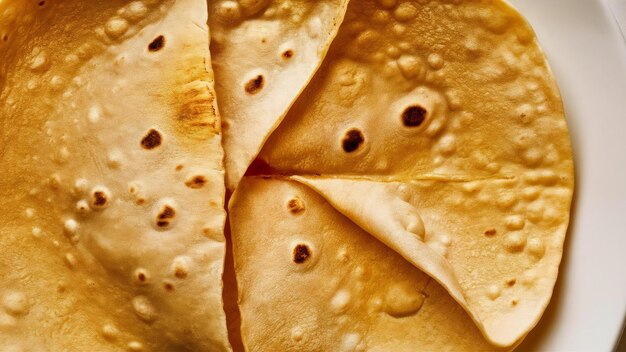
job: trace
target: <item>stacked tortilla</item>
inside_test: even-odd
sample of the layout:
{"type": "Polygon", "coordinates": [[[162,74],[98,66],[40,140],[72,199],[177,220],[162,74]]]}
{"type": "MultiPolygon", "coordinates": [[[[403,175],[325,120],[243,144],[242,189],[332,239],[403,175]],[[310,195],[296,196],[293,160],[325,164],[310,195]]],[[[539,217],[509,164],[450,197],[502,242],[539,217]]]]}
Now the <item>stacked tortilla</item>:
{"type": "Polygon", "coordinates": [[[570,142],[558,89],[529,24],[504,1],[272,0],[163,0],[90,2],[78,0],[19,1],[0,0],[0,245],[3,251],[0,273],[0,345],[3,350],[260,351],[328,351],[511,350],[534,327],[548,303],[558,272],[574,183],[570,142]]]}

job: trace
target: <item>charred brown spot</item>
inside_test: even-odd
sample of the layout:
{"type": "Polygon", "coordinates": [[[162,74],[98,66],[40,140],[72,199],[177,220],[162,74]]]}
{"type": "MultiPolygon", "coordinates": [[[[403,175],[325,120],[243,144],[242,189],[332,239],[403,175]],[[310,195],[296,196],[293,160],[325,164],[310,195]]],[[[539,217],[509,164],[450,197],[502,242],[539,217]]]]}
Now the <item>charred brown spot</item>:
{"type": "Polygon", "coordinates": [[[148,46],[148,50],[152,52],[155,52],[160,50],[164,47],[165,43],[165,37],[162,35],[158,35],[148,46]]]}
{"type": "Polygon", "coordinates": [[[304,204],[299,198],[293,198],[288,201],[287,206],[289,211],[294,214],[298,214],[302,213],[305,209],[304,204]]]}
{"type": "Polygon", "coordinates": [[[289,49],[287,50],[286,50],[282,53],[282,57],[285,59],[289,59],[293,57],[294,53],[293,50],[289,49]]]}
{"type": "Polygon", "coordinates": [[[5,34],[2,38],[3,41],[6,42],[7,42],[9,38],[8,35],[5,34]]]}
{"type": "Polygon", "coordinates": [[[516,279],[514,278],[510,279],[509,278],[506,282],[507,286],[511,287],[515,285],[516,283],[516,279]]]}
{"type": "Polygon", "coordinates": [[[311,255],[310,249],[309,249],[307,245],[303,244],[299,244],[294,248],[293,255],[293,260],[295,263],[300,264],[304,263],[311,255]]]}
{"type": "Polygon", "coordinates": [[[168,291],[173,291],[174,289],[174,285],[172,283],[168,282],[164,282],[163,285],[165,290],[168,291]]]}
{"type": "Polygon", "coordinates": [[[174,209],[172,207],[168,206],[164,206],[164,207],[160,213],[159,212],[158,218],[163,220],[164,219],[171,219],[175,217],[176,213],[174,209]]]}
{"type": "Polygon", "coordinates": [[[104,207],[107,203],[108,200],[105,193],[101,191],[95,191],[93,194],[93,205],[97,207],[104,207]]]}
{"type": "Polygon", "coordinates": [[[176,215],[176,211],[171,206],[167,205],[165,205],[161,210],[157,216],[157,221],[156,223],[158,227],[165,227],[169,226],[171,221],[176,215]]]}
{"type": "Polygon", "coordinates": [[[427,110],[421,106],[417,105],[413,105],[405,109],[402,115],[402,120],[404,125],[408,127],[418,127],[423,123],[426,118],[427,114],[427,110]]]}
{"type": "Polygon", "coordinates": [[[141,198],[139,198],[136,200],[136,204],[139,205],[143,205],[145,203],[145,199],[141,198]]]}
{"type": "Polygon", "coordinates": [[[38,3],[38,7],[39,5],[40,7],[45,5],[46,3],[46,1],[41,1],[38,3]]]}
{"type": "Polygon", "coordinates": [[[201,175],[196,175],[198,176],[194,176],[190,179],[185,182],[185,185],[190,188],[196,189],[201,188],[207,183],[207,178],[201,175]]]}
{"type": "Polygon", "coordinates": [[[357,129],[352,129],[347,132],[342,141],[342,145],[344,152],[350,153],[355,151],[363,144],[364,140],[363,135],[361,131],[357,129]]]}
{"type": "Polygon", "coordinates": [[[139,273],[138,276],[138,280],[141,282],[145,282],[146,280],[146,275],[143,273],[139,273]]]}
{"type": "Polygon", "coordinates": [[[158,131],[154,129],[150,129],[146,135],[145,135],[141,141],[141,145],[146,149],[150,150],[155,148],[161,145],[162,141],[162,139],[161,135],[158,131]]]}
{"type": "Polygon", "coordinates": [[[484,234],[487,236],[492,236],[496,235],[496,230],[494,229],[489,229],[484,232],[484,234]]]}
{"type": "Polygon", "coordinates": [[[250,94],[255,94],[257,93],[263,88],[264,84],[264,76],[262,75],[257,75],[257,76],[246,83],[245,87],[245,91],[250,94]]]}
{"type": "Polygon", "coordinates": [[[177,165],[175,168],[176,171],[180,171],[185,167],[182,165],[177,165]]]}
{"type": "Polygon", "coordinates": [[[187,271],[182,268],[176,268],[174,273],[175,277],[182,279],[187,277],[188,274],[187,271]]]}

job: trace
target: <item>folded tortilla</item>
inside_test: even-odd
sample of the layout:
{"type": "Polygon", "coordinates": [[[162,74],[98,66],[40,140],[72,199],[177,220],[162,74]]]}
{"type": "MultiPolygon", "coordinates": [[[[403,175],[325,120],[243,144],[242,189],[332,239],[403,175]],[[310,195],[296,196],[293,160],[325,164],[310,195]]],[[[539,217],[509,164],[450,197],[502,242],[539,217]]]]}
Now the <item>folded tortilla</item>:
{"type": "Polygon", "coordinates": [[[341,212],[442,284],[472,317],[489,341],[498,346],[511,346],[519,342],[537,322],[548,303],[557,276],[574,184],[571,148],[559,92],[543,54],[528,23],[504,1],[423,2],[355,1],[350,4],[344,21],[322,67],[261,151],[258,173],[291,175],[317,190],[341,212]]]}
{"type": "Polygon", "coordinates": [[[225,246],[223,233],[225,192],[220,131],[210,60],[205,0],[151,1],[0,1],[0,185],[0,278],[0,351],[92,351],[149,350],[230,351],[221,296],[221,279],[225,246]]]}
{"type": "Polygon", "coordinates": [[[228,188],[232,191],[258,153],[267,138],[280,122],[320,65],[343,19],[349,0],[246,0],[236,1],[210,1],[209,18],[212,38],[211,49],[216,78],[216,88],[223,118],[226,175],[228,188]]]}
{"type": "Polygon", "coordinates": [[[248,351],[493,351],[500,350],[489,345],[464,311],[439,284],[336,210],[323,198],[304,185],[283,179],[244,177],[229,206],[233,238],[234,261],[239,285],[239,299],[242,318],[242,336],[248,351]]]}

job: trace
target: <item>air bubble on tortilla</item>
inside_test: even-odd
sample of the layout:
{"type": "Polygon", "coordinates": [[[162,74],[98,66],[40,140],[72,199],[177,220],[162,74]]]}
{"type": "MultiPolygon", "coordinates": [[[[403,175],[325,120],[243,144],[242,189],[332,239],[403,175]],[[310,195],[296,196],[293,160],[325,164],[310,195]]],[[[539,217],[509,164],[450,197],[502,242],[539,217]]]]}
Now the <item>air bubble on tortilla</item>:
{"type": "Polygon", "coordinates": [[[143,2],[139,1],[134,1],[125,6],[121,14],[124,18],[131,22],[136,22],[142,19],[148,13],[148,9],[143,2]]]}
{"type": "Polygon", "coordinates": [[[393,317],[398,318],[408,317],[417,313],[423,305],[424,301],[424,295],[412,288],[405,287],[401,285],[393,285],[388,290],[385,296],[382,309],[387,314],[393,317]]]}
{"type": "Polygon", "coordinates": [[[427,58],[427,61],[429,65],[432,69],[438,70],[442,68],[444,64],[444,60],[443,59],[439,54],[435,53],[431,53],[427,58]]]}
{"type": "Polygon", "coordinates": [[[347,248],[343,247],[338,250],[336,258],[340,261],[345,263],[349,261],[350,257],[347,248]]]}
{"type": "Polygon", "coordinates": [[[378,0],[378,4],[383,7],[386,8],[392,8],[396,6],[397,2],[397,0],[378,0]]]}
{"type": "Polygon", "coordinates": [[[397,63],[401,73],[406,79],[410,79],[414,78],[423,73],[423,65],[420,59],[414,56],[410,55],[403,55],[398,58],[397,63]]]}
{"type": "Polygon", "coordinates": [[[30,69],[35,72],[42,72],[46,71],[49,67],[49,62],[46,53],[42,51],[38,48],[34,48],[36,49],[33,49],[33,57],[30,63],[30,69]]]}
{"type": "Polygon", "coordinates": [[[521,232],[512,232],[507,234],[504,241],[504,245],[507,250],[512,253],[516,253],[522,251],[526,245],[527,240],[525,235],[521,232]]]}
{"type": "Polygon", "coordinates": [[[25,314],[29,310],[29,305],[28,301],[26,297],[22,292],[16,291],[10,291],[12,292],[5,293],[2,299],[2,305],[5,311],[9,314],[13,316],[19,316],[25,314]]]}
{"type": "Polygon", "coordinates": [[[48,180],[48,185],[49,185],[51,189],[58,189],[61,185],[61,176],[57,173],[53,173],[48,180]]]}
{"type": "Polygon", "coordinates": [[[303,330],[300,326],[296,326],[292,328],[290,334],[291,339],[295,342],[299,342],[303,340],[304,334],[303,330]]]}
{"type": "Polygon", "coordinates": [[[415,6],[412,2],[404,2],[398,6],[394,11],[394,16],[398,21],[403,22],[408,21],[415,18],[418,12],[417,8],[415,6]]]}
{"type": "Polygon", "coordinates": [[[481,55],[480,44],[478,40],[478,39],[472,36],[468,36],[463,43],[466,50],[467,56],[470,58],[476,58],[481,55]]]}
{"type": "Polygon", "coordinates": [[[115,16],[108,20],[104,27],[105,31],[109,38],[116,39],[120,37],[125,34],[129,27],[129,23],[124,19],[120,17],[115,16]]]}
{"type": "Polygon", "coordinates": [[[509,209],[514,205],[516,204],[518,200],[516,196],[514,194],[510,193],[502,193],[497,197],[496,202],[496,203],[500,209],[504,210],[509,209]]]}
{"type": "Polygon", "coordinates": [[[173,199],[169,198],[164,198],[156,203],[153,212],[153,224],[156,229],[163,230],[169,229],[173,224],[176,218],[177,214],[177,203],[173,199]]]}
{"type": "Polygon", "coordinates": [[[470,182],[466,182],[461,185],[462,190],[466,193],[471,194],[475,193],[476,192],[480,189],[480,184],[479,182],[471,181],[470,182]]]}
{"type": "Polygon", "coordinates": [[[409,220],[408,224],[406,228],[407,231],[416,235],[419,239],[423,241],[425,237],[425,230],[424,225],[422,220],[416,217],[412,218],[414,219],[409,220]]]}
{"type": "Polygon", "coordinates": [[[537,187],[527,187],[522,190],[522,196],[525,200],[530,201],[536,200],[539,197],[540,193],[540,189],[537,187]]]}
{"type": "Polygon", "coordinates": [[[459,93],[455,90],[450,89],[445,92],[445,97],[448,104],[448,107],[452,110],[456,110],[460,108],[461,106],[461,101],[459,93]]]}
{"type": "Polygon", "coordinates": [[[132,305],[135,312],[138,317],[145,322],[151,322],[156,318],[156,313],[154,308],[148,299],[148,298],[142,295],[138,295],[132,299],[132,305]]]}
{"type": "Polygon", "coordinates": [[[536,201],[528,206],[526,213],[529,220],[534,223],[537,223],[543,219],[545,211],[545,209],[542,202],[540,201],[536,201]]]}
{"type": "Polygon", "coordinates": [[[351,296],[350,292],[346,289],[339,289],[336,293],[331,300],[330,307],[333,312],[337,314],[345,313],[351,301],[351,296]]]}
{"type": "Polygon", "coordinates": [[[59,91],[63,86],[65,82],[64,82],[63,78],[57,75],[54,75],[50,80],[50,84],[51,88],[55,91],[59,91]]]}
{"type": "Polygon", "coordinates": [[[110,324],[104,324],[101,330],[101,333],[104,338],[109,341],[113,341],[117,339],[120,334],[120,332],[114,325],[110,324]]]}
{"type": "Polygon", "coordinates": [[[442,119],[438,118],[432,120],[427,128],[424,132],[424,134],[430,137],[434,137],[441,132],[444,126],[442,119]]]}
{"type": "Polygon", "coordinates": [[[228,1],[223,1],[217,5],[215,15],[219,22],[225,25],[236,25],[241,21],[242,17],[242,13],[241,8],[237,1],[226,0],[228,1]]]}
{"type": "Polygon", "coordinates": [[[102,116],[102,112],[100,107],[96,105],[95,105],[91,107],[90,108],[88,112],[87,117],[90,122],[95,124],[95,123],[99,122],[102,116]]]}
{"type": "Polygon", "coordinates": [[[453,135],[449,134],[447,134],[440,139],[439,144],[439,150],[441,154],[447,157],[449,157],[453,155],[456,150],[456,139],[453,135]]]}
{"type": "Polygon", "coordinates": [[[392,28],[393,33],[397,35],[397,36],[401,36],[406,32],[407,28],[405,25],[399,23],[395,23],[394,25],[393,23],[391,30],[392,28]]]}
{"type": "Polygon", "coordinates": [[[64,255],[64,259],[66,264],[70,269],[74,269],[77,265],[77,258],[71,253],[67,253],[64,255]]]}
{"type": "Polygon", "coordinates": [[[107,166],[111,169],[119,169],[122,163],[123,155],[121,151],[117,150],[110,150],[107,156],[107,166]]]}
{"type": "Polygon", "coordinates": [[[501,288],[496,285],[491,285],[487,288],[487,292],[486,294],[488,298],[492,300],[496,300],[501,294],[501,288]]]}
{"type": "Polygon", "coordinates": [[[383,10],[375,10],[371,18],[374,23],[381,25],[388,23],[390,20],[390,16],[388,12],[383,10]]]}
{"type": "Polygon", "coordinates": [[[319,17],[314,17],[309,20],[309,21],[307,25],[307,32],[309,36],[313,39],[318,38],[323,32],[323,26],[324,28],[322,21],[319,17]]]}
{"type": "Polygon", "coordinates": [[[77,221],[73,219],[67,219],[64,223],[64,232],[66,236],[71,237],[75,235],[78,231],[79,227],[79,225],[77,221]]]}
{"type": "Polygon", "coordinates": [[[72,188],[71,191],[74,196],[79,196],[84,194],[87,190],[88,186],[88,182],[86,179],[82,178],[77,178],[79,179],[76,179],[72,188]]]}
{"type": "Polygon", "coordinates": [[[537,259],[541,259],[545,253],[545,246],[543,242],[540,238],[532,238],[530,239],[529,239],[526,247],[528,252],[534,257],[537,259]]]}
{"type": "Polygon", "coordinates": [[[127,346],[129,350],[135,352],[139,352],[144,350],[144,345],[140,342],[136,341],[132,341],[128,343],[127,346]]]}
{"type": "Polygon", "coordinates": [[[186,256],[177,256],[173,261],[171,265],[170,270],[175,277],[180,279],[184,279],[189,275],[190,269],[190,258],[186,256]]]}
{"type": "Polygon", "coordinates": [[[28,209],[25,209],[24,213],[27,219],[28,218],[30,219],[33,218],[35,212],[34,209],[30,208],[26,208],[28,209]]]}
{"type": "Polygon", "coordinates": [[[362,50],[366,50],[371,51],[375,50],[376,43],[378,38],[379,38],[380,34],[373,30],[368,29],[361,32],[355,40],[357,47],[362,50]]]}
{"type": "Polygon", "coordinates": [[[340,352],[350,352],[365,351],[365,346],[361,342],[362,338],[360,334],[356,333],[346,333],[342,338],[340,349],[340,352]]]}
{"type": "Polygon", "coordinates": [[[393,45],[389,45],[385,50],[386,55],[393,59],[398,59],[401,55],[402,54],[398,47],[397,47],[393,45]]]}
{"type": "Polygon", "coordinates": [[[523,160],[525,165],[529,167],[534,167],[538,166],[541,162],[544,156],[542,151],[538,148],[531,148],[527,150],[522,154],[522,158],[523,160]]]}
{"type": "Polygon", "coordinates": [[[93,187],[91,192],[90,207],[95,210],[102,210],[108,207],[112,198],[111,193],[107,187],[100,185],[93,187]]]}
{"type": "Polygon", "coordinates": [[[36,238],[40,238],[42,236],[43,232],[41,228],[39,227],[33,227],[31,230],[32,235],[36,238]]]}
{"type": "Polygon", "coordinates": [[[525,220],[524,216],[520,215],[513,215],[511,216],[510,216],[505,219],[506,227],[510,230],[520,230],[524,228],[525,224],[525,220]]]}
{"type": "Polygon", "coordinates": [[[0,330],[8,330],[14,328],[17,324],[18,320],[14,317],[5,313],[1,312],[0,313],[0,330]]]}

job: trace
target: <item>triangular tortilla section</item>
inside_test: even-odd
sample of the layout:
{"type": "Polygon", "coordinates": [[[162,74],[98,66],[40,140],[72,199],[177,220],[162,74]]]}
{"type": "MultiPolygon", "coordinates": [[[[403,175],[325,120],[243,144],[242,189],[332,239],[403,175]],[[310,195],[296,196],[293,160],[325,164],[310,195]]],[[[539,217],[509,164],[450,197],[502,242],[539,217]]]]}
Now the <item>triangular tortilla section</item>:
{"type": "Polygon", "coordinates": [[[211,1],[209,15],[212,38],[211,48],[216,78],[216,85],[224,127],[225,166],[227,173],[227,185],[230,190],[234,189],[270,134],[280,122],[320,65],[343,19],[349,0],[255,0],[233,1],[211,1]]]}
{"type": "Polygon", "coordinates": [[[242,315],[242,335],[249,351],[494,351],[498,349],[488,344],[462,308],[448,294],[441,286],[333,208],[328,202],[306,186],[287,180],[244,177],[230,204],[230,219],[233,232],[233,244],[235,267],[239,284],[239,298],[242,315]]]}

